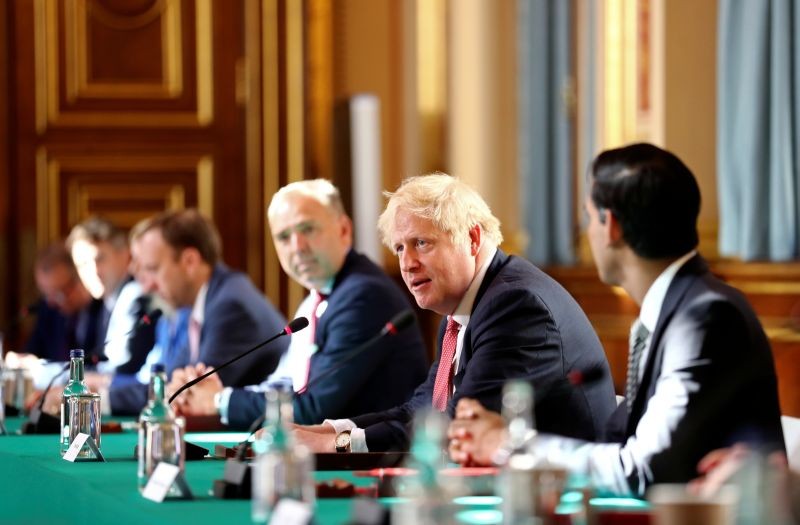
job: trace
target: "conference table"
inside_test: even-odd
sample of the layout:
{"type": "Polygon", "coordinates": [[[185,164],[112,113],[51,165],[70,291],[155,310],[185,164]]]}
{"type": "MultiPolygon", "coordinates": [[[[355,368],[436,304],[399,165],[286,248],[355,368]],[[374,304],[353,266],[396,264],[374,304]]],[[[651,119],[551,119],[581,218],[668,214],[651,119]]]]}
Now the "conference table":
{"type": "MultiPolygon", "coordinates": [[[[185,478],[194,496],[192,500],[168,499],[159,504],[142,497],[136,486],[136,461],[133,454],[137,435],[132,429],[119,433],[106,433],[101,436],[101,450],[107,462],[85,461],[70,463],[59,456],[57,435],[21,435],[17,433],[23,418],[8,418],[5,423],[10,435],[0,437],[0,523],[51,524],[67,524],[80,523],[121,525],[147,523],[152,524],[173,524],[177,523],[214,524],[251,523],[251,504],[249,500],[224,500],[215,498],[211,491],[214,480],[222,477],[224,460],[213,458],[185,462],[185,478]]],[[[601,510],[591,520],[597,524],[640,524],[650,522],[646,504],[637,500],[613,499],[601,501],[593,501],[593,508],[601,510]]],[[[500,523],[499,497],[485,496],[459,498],[455,516],[458,523],[500,523]]],[[[351,523],[354,498],[317,498],[314,511],[314,522],[321,525],[351,523]]],[[[208,432],[204,433],[187,433],[186,440],[212,450],[217,444],[234,445],[246,435],[232,432],[208,432]]],[[[343,480],[357,487],[376,486],[377,478],[357,475],[350,471],[316,471],[315,478],[318,483],[334,480],[343,480]]],[[[399,498],[376,498],[380,505],[387,507],[397,504],[399,498]]],[[[574,523],[566,514],[558,523],[574,523]]]]}

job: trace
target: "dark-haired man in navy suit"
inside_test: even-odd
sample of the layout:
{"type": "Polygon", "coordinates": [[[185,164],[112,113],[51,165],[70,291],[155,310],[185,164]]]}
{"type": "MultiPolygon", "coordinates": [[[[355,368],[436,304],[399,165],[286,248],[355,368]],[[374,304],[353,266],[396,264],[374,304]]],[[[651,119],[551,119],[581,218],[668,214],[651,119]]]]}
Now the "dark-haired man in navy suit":
{"type": "MultiPolygon", "coordinates": [[[[642,308],[632,330],[625,403],[621,404],[610,424],[607,443],[592,444],[561,436],[540,434],[531,445],[536,453],[562,457],[571,469],[587,475],[600,490],[642,496],[651,483],[686,482],[696,477],[698,461],[708,452],[741,441],[771,450],[783,448],[775,371],[770,347],[761,325],[743,295],[714,277],[696,250],[698,242],[696,222],[700,206],[699,186],[690,170],[675,155],[650,144],[637,144],[600,153],[591,167],[591,193],[586,200],[591,248],[602,281],[621,286],[642,308]]],[[[506,429],[501,417],[486,410],[473,400],[464,400],[457,410],[458,419],[451,427],[451,457],[459,462],[489,463],[502,446],[506,429]]]]}
{"type": "Polygon", "coordinates": [[[497,248],[502,239],[498,222],[480,196],[458,179],[442,174],[410,178],[390,198],[379,224],[384,242],[397,255],[405,283],[420,306],[445,316],[439,336],[440,356],[409,401],[388,410],[296,430],[297,438],[317,452],[402,450],[408,448],[411,422],[417,411],[431,408],[452,415],[458,399],[464,396],[478,398],[487,405],[499,410],[503,384],[510,379],[530,376],[544,395],[536,407],[536,427],[588,439],[599,438],[615,403],[607,361],[596,335],[583,312],[565,290],[528,261],[505,254],[497,248]],[[566,388],[569,371],[598,369],[602,377],[598,381],[573,388],[566,388]]]}
{"type": "Polygon", "coordinates": [[[425,349],[418,326],[408,328],[350,359],[351,352],[377,334],[390,319],[411,306],[400,289],[376,264],[352,249],[352,223],[344,211],[338,190],[329,181],[318,179],[296,182],[283,187],[273,197],[268,210],[269,225],[282,267],[286,273],[310,292],[298,309],[297,315],[310,319],[310,328],[292,335],[290,347],[277,369],[262,386],[248,389],[225,388],[212,377],[198,384],[181,407],[183,413],[208,415],[218,413],[231,427],[246,428],[264,412],[265,399],[262,390],[271,383],[289,381],[297,394],[294,399],[294,422],[302,424],[320,423],[327,418],[349,417],[365,412],[385,409],[405,401],[424,378],[427,366],[425,349]]]}

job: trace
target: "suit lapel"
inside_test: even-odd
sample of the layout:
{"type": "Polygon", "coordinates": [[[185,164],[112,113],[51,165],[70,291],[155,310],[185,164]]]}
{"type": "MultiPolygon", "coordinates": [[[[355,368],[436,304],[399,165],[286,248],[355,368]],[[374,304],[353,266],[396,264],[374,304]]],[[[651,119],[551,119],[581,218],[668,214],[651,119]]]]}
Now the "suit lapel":
{"type": "Polygon", "coordinates": [[[697,276],[708,271],[708,267],[701,255],[695,255],[681,267],[671,282],[663,302],[656,325],[651,338],[647,359],[643,372],[642,379],[637,390],[628,424],[628,431],[631,432],[635,427],[644,411],[647,399],[652,395],[651,391],[656,378],[660,375],[661,366],[664,350],[661,344],[661,339],[666,328],[674,316],[681,302],[697,276]],[[647,396],[642,394],[650,392],[647,396]]]}
{"type": "MultiPolygon", "coordinates": [[[[473,303],[471,313],[474,313],[475,309],[495,278],[506,264],[509,258],[502,250],[498,249],[489,266],[473,303]]],[[[458,369],[453,379],[454,386],[458,389],[467,364],[472,357],[471,332],[472,323],[471,321],[465,330],[462,347],[459,360],[458,369]]],[[[446,320],[443,320],[439,332],[439,351],[441,354],[441,346],[444,334],[444,330],[446,325],[446,320]]]]}

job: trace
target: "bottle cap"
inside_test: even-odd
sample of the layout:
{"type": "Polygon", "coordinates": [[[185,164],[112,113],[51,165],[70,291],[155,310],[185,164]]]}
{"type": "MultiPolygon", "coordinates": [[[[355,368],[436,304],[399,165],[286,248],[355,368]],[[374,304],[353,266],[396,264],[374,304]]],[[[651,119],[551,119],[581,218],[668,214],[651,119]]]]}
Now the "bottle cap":
{"type": "Polygon", "coordinates": [[[84,358],[84,350],[82,349],[71,349],[70,352],[70,357],[71,359],[78,358],[84,358]]]}
{"type": "Polygon", "coordinates": [[[162,363],[157,363],[152,365],[151,370],[151,374],[155,374],[165,372],[166,370],[165,365],[162,363]]]}

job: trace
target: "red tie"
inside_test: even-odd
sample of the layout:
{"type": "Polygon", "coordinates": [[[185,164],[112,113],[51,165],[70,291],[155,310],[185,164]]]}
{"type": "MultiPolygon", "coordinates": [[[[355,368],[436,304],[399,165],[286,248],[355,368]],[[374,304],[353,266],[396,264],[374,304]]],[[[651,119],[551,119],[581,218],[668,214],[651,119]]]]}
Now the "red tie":
{"type": "Polygon", "coordinates": [[[460,326],[450,315],[442,343],[442,348],[434,386],[432,401],[432,406],[437,410],[441,412],[445,411],[449,399],[452,391],[453,361],[455,354],[460,326]]]}

